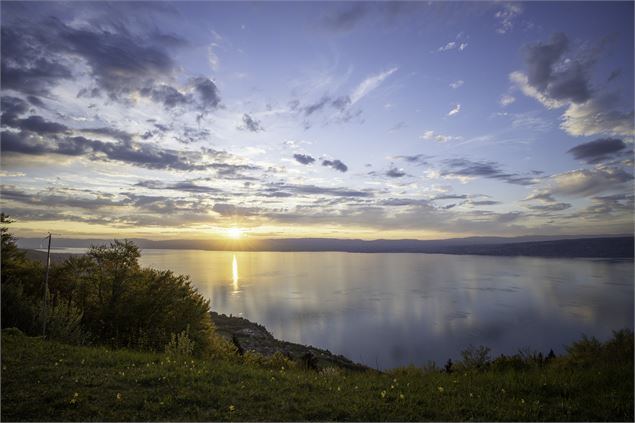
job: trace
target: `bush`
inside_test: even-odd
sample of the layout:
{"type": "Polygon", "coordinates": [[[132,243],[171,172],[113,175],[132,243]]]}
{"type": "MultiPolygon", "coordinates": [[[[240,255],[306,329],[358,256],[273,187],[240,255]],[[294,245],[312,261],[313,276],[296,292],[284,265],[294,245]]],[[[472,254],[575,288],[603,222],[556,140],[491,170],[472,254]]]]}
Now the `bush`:
{"type": "Polygon", "coordinates": [[[470,344],[467,349],[461,352],[462,359],[461,363],[463,367],[467,369],[471,369],[482,370],[489,364],[490,360],[490,348],[481,345],[481,346],[476,347],[470,344]]]}
{"type": "Polygon", "coordinates": [[[30,335],[41,334],[42,329],[41,324],[38,328],[38,308],[34,303],[33,299],[25,295],[22,283],[15,282],[13,283],[3,283],[1,289],[1,305],[2,327],[7,328],[11,327],[18,328],[22,331],[30,335]]]}
{"type": "Polygon", "coordinates": [[[39,326],[43,326],[43,321],[46,320],[46,337],[52,339],[72,344],[80,345],[88,343],[90,338],[89,333],[84,330],[81,324],[83,314],[79,309],[71,305],[61,302],[52,301],[52,305],[45,311],[43,307],[40,308],[39,326]]]}
{"type": "Polygon", "coordinates": [[[170,342],[166,345],[165,349],[165,353],[169,356],[175,358],[182,358],[191,357],[194,349],[195,342],[191,340],[188,334],[189,330],[189,325],[186,330],[178,334],[172,333],[170,342]]]}

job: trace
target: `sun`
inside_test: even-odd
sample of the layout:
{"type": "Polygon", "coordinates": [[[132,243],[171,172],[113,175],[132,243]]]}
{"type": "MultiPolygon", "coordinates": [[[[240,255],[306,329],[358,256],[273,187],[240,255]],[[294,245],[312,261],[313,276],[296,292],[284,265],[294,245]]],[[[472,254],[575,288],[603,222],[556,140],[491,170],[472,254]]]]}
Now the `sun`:
{"type": "Polygon", "coordinates": [[[226,235],[230,238],[235,239],[239,239],[241,238],[243,234],[243,230],[239,228],[235,227],[230,227],[232,228],[227,228],[226,233],[226,235]]]}

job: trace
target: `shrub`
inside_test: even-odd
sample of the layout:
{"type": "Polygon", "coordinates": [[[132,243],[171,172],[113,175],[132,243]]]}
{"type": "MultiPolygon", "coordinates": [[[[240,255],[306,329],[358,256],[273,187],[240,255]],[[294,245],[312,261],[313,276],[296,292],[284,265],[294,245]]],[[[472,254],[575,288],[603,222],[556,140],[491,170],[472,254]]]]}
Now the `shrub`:
{"type": "Polygon", "coordinates": [[[83,314],[79,309],[64,302],[57,302],[53,300],[51,306],[46,310],[40,306],[39,321],[39,326],[42,326],[44,318],[46,321],[46,337],[52,339],[78,345],[87,343],[90,337],[88,333],[82,327],[81,322],[83,314]]]}
{"type": "Polygon", "coordinates": [[[583,335],[582,339],[575,342],[566,348],[568,354],[566,358],[568,363],[576,365],[586,365],[592,363],[600,357],[602,350],[602,344],[594,337],[589,338],[585,335],[583,335]]]}
{"type": "Polygon", "coordinates": [[[166,345],[165,350],[166,354],[171,357],[178,358],[191,357],[194,350],[195,342],[191,340],[188,334],[189,330],[189,325],[187,329],[177,334],[172,333],[170,342],[166,345]]]}
{"type": "Polygon", "coordinates": [[[25,295],[22,283],[16,282],[12,283],[3,283],[1,289],[1,306],[2,328],[15,327],[30,335],[41,334],[41,325],[38,329],[38,308],[34,303],[33,299],[25,295]]]}
{"type": "Polygon", "coordinates": [[[489,364],[490,360],[490,348],[481,345],[481,346],[476,347],[470,344],[467,349],[461,352],[462,359],[461,363],[464,368],[469,369],[473,369],[482,370],[489,364]]]}

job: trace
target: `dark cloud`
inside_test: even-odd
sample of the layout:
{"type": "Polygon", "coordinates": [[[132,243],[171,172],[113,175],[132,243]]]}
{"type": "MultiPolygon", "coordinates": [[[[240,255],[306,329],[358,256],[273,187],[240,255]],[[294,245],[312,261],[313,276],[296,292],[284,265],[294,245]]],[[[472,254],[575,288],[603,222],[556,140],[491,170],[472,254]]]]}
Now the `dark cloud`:
{"type": "Polygon", "coordinates": [[[598,163],[612,157],[616,153],[626,148],[626,144],[622,140],[613,138],[606,138],[600,139],[581,144],[568,150],[568,153],[572,154],[577,160],[580,160],[590,164],[598,163]]]}
{"type": "Polygon", "coordinates": [[[552,203],[554,204],[536,205],[532,205],[526,206],[530,209],[535,211],[546,212],[553,212],[562,211],[568,209],[572,207],[571,204],[567,203],[552,203]]]}
{"type": "Polygon", "coordinates": [[[312,185],[304,185],[280,183],[278,184],[273,184],[266,189],[265,192],[274,193],[288,193],[308,195],[326,195],[340,197],[373,197],[374,195],[372,191],[366,190],[362,191],[343,188],[323,187],[312,185]]]}
{"type": "Polygon", "coordinates": [[[214,109],[220,106],[220,97],[218,89],[214,82],[207,78],[202,77],[192,78],[191,82],[193,83],[195,92],[197,93],[202,103],[203,109],[214,109]]]}
{"type": "Polygon", "coordinates": [[[18,97],[6,96],[2,96],[0,99],[0,108],[2,115],[1,119],[2,123],[2,126],[12,126],[16,125],[18,117],[26,113],[29,109],[28,103],[18,97]]]}
{"type": "Polygon", "coordinates": [[[36,96],[30,95],[26,97],[29,103],[37,107],[43,108],[46,106],[45,105],[42,100],[38,97],[36,96]]]}
{"type": "Polygon", "coordinates": [[[302,164],[306,165],[315,162],[315,158],[309,155],[299,154],[294,154],[293,156],[296,161],[302,164]]]}
{"type": "Polygon", "coordinates": [[[112,100],[128,100],[131,93],[136,93],[148,97],[170,109],[186,105],[203,110],[216,109],[220,103],[219,91],[213,81],[203,77],[190,78],[191,93],[169,85],[181,68],[172,58],[169,49],[187,45],[186,41],[173,34],[160,33],[155,27],[145,32],[135,29],[135,35],[128,28],[126,17],[111,14],[99,19],[92,25],[80,27],[70,26],[55,17],[41,19],[31,16],[27,8],[19,19],[14,19],[7,25],[3,20],[2,37],[2,89],[13,89],[29,95],[46,95],[50,89],[64,79],[74,78],[70,68],[79,60],[86,64],[95,86],[80,88],[78,96],[95,97],[104,93],[112,100]]]}
{"type": "Polygon", "coordinates": [[[393,178],[399,178],[407,175],[406,174],[404,171],[403,171],[399,169],[395,168],[391,168],[386,172],[386,176],[393,178]]]}
{"type": "Polygon", "coordinates": [[[259,213],[261,209],[254,207],[245,207],[237,206],[232,204],[224,203],[215,203],[212,209],[217,213],[223,216],[237,216],[235,215],[246,216],[255,215],[259,213]]]}
{"type": "Polygon", "coordinates": [[[332,167],[332,168],[337,170],[341,172],[345,172],[349,169],[348,168],[344,163],[339,160],[335,159],[337,160],[323,160],[322,162],[322,166],[332,167]]]}
{"type": "Polygon", "coordinates": [[[416,206],[427,205],[431,204],[429,200],[421,199],[399,198],[388,198],[390,199],[383,200],[379,202],[379,205],[386,206],[393,206],[397,207],[406,206],[416,206]]]}
{"type": "Polygon", "coordinates": [[[150,82],[163,80],[171,76],[176,70],[176,64],[166,51],[139,39],[134,39],[124,28],[120,28],[119,32],[113,32],[96,28],[91,30],[72,28],[55,19],[47,22],[44,28],[49,35],[49,42],[44,46],[51,51],[63,52],[81,57],[87,63],[98,86],[108,93],[111,98],[118,98],[122,95],[145,86],[150,82]]]}
{"type": "Polygon", "coordinates": [[[174,190],[183,192],[200,193],[209,193],[218,194],[223,192],[223,190],[216,188],[197,184],[195,180],[190,180],[182,181],[171,184],[166,184],[157,180],[144,180],[135,184],[135,186],[144,187],[144,188],[162,190],[174,190]]]}
{"type": "Polygon", "coordinates": [[[610,82],[616,79],[621,75],[622,71],[621,69],[616,69],[614,70],[613,70],[607,79],[607,82],[610,82]]]}
{"type": "Polygon", "coordinates": [[[237,128],[241,130],[246,130],[251,132],[255,132],[264,131],[264,129],[261,124],[261,122],[253,118],[248,114],[244,114],[242,118],[242,119],[243,124],[237,128]]]}
{"type": "Polygon", "coordinates": [[[335,31],[349,31],[368,14],[370,10],[367,4],[359,2],[355,2],[351,4],[350,3],[344,8],[340,8],[339,10],[335,10],[328,14],[322,17],[322,25],[328,29],[335,31]]]}
{"type": "Polygon", "coordinates": [[[447,167],[440,172],[444,176],[467,177],[481,177],[500,180],[511,184],[524,185],[532,185],[538,182],[535,177],[523,176],[518,174],[502,172],[498,163],[489,161],[485,162],[477,162],[464,159],[451,159],[443,161],[447,167]]]}
{"type": "Polygon", "coordinates": [[[191,103],[191,98],[185,95],[173,87],[168,85],[164,84],[150,88],[144,88],[140,90],[140,95],[151,97],[153,101],[163,104],[166,108],[170,109],[179,106],[184,106],[191,103]]]}
{"type": "Polygon", "coordinates": [[[526,47],[525,58],[528,69],[528,80],[531,85],[541,91],[546,90],[552,78],[553,70],[554,65],[558,62],[565,51],[567,50],[569,43],[567,36],[562,33],[554,33],[549,42],[530,45],[526,47]]]}
{"type": "Polygon", "coordinates": [[[502,204],[498,201],[492,200],[479,200],[477,201],[469,201],[469,204],[475,206],[489,206],[493,205],[502,204]]]}
{"type": "Polygon", "coordinates": [[[37,133],[45,135],[46,134],[54,134],[67,132],[69,128],[62,124],[48,121],[40,116],[34,115],[24,119],[18,119],[14,121],[12,127],[18,129],[37,133]]]}
{"type": "Polygon", "coordinates": [[[433,157],[422,154],[419,154],[417,155],[404,155],[394,156],[395,159],[403,160],[410,163],[415,163],[421,165],[429,164],[428,163],[428,159],[432,158],[433,157]]]}
{"type": "Polygon", "coordinates": [[[57,154],[71,156],[85,156],[91,160],[110,161],[115,161],[150,169],[171,169],[188,171],[214,169],[222,176],[235,176],[237,171],[255,168],[247,165],[235,165],[210,161],[216,159],[223,159],[226,155],[225,153],[206,150],[202,152],[192,151],[182,151],[170,149],[164,149],[154,144],[133,142],[129,141],[107,142],[91,139],[81,136],[73,136],[51,137],[44,139],[26,131],[16,132],[2,131],[2,152],[35,155],[57,154]]]}
{"type": "Polygon", "coordinates": [[[458,199],[467,199],[468,197],[467,195],[463,194],[442,194],[444,195],[439,195],[434,197],[432,200],[439,200],[458,199]]]}
{"type": "Polygon", "coordinates": [[[34,193],[23,191],[13,186],[1,185],[0,190],[4,201],[12,201],[35,206],[58,207],[67,207],[91,210],[123,204],[122,202],[113,200],[112,194],[105,194],[87,190],[71,189],[67,188],[63,189],[51,189],[34,193]]]}
{"type": "Polygon", "coordinates": [[[302,109],[305,115],[305,116],[309,116],[318,111],[322,110],[325,106],[331,102],[331,98],[327,96],[325,96],[321,98],[321,99],[314,103],[304,107],[302,109]]]}
{"type": "Polygon", "coordinates": [[[54,58],[46,53],[47,47],[41,44],[45,34],[34,33],[25,27],[16,27],[8,26],[3,23],[1,34],[2,41],[0,50],[2,59],[0,69],[0,79],[3,90],[11,89],[32,95],[46,95],[50,88],[62,80],[71,78],[72,74],[68,66],[58,58],[54,58]]]}
{"type": "Polygon", "coordinates": [[[530,85],[549,97],[558,100],[566,100],[576,103],[583,103],[591,97],[589,69],[593,61],[569,60],[565,62],[561,60],[569,47],[569,41],[566,35],[562,33],[554,33],[549,42],[535,44],[527,46],[525,50],[525,58],[528,70],[528,81],[530,85]]]}
{"type": "Polygon", "coordinates": [[[350,104],[351,106],[351,100],[349,96],[341,96],[337,98],[333,100],[332,100],[330,104],[335,108],[341,112],[345,110],[350,104]]]}

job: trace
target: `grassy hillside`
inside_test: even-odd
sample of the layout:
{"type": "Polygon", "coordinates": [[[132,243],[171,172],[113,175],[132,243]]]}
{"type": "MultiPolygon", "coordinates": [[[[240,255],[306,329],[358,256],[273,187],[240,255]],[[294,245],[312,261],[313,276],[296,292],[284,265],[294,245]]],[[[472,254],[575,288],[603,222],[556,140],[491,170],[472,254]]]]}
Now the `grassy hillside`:
{"type": "Polygon", "coordinates": [[[274,360],[259,364],[239,356],[222,359],[175,359],[163,354],[67,345],[25,336],[13,329],[2,332],[2,420],[85,421],[139,420],[144,421],[295,420],[356,420],[371,421],[472,420],[633,421],[633,341],[632,332],[603,345],[591,340],[584,340],[570,349],[570,354],[539,365],[529,365],[512,359],[491,362],[480,369],[458,369],[451,373],[405,369],[384,373],[351,373],[330,369],[319,372],[285,367],[274,360]]]}

